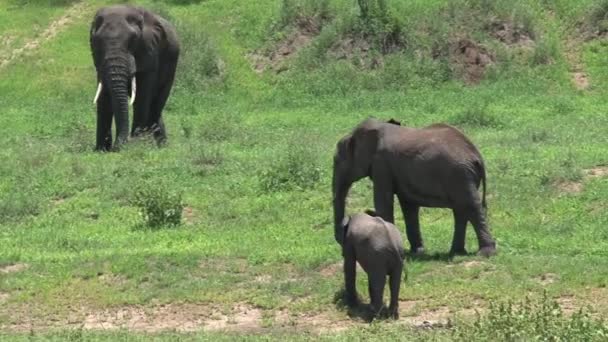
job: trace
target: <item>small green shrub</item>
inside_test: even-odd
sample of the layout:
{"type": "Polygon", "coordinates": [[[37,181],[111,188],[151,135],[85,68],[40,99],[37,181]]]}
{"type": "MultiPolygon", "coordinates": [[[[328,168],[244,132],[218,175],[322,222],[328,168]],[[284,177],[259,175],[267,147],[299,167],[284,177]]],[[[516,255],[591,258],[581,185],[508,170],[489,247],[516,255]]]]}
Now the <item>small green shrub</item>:
{"type": "Polygon", "coordinates": [[[568,318],[564,315],[558,303],[547,296],[546,291],[542,297],[535,300],[528,298],[519,303],[508,302],[490,303],[490,310],[485,316],[480,316],[471,324],[465,323],[457,326],[453,333],[454,339],[464,341],[605,341],[608,337],[608,327],[603,321],[592,318],[586,310],[580,310],[568,318]]]}
{"type": "Polygon", "coordinates": [[[136,190],[131,204],[138,207],[140,213],[145,221],[145,225],[149,228],[154,229],[170,226],[177,226],[181,224],[182,213],[184,206],[182,199],[182,192],[174,189],[170,189],[164,182],[154,182],[150,181],[141,184],[136,190]]]}
{"type": "Polygon", "coordinates": [[[584,27],[588,34],[593,35],[602,35],[608,32],[608,0],[598,0],[593,4],[588,12],[584,21],[584,27]]]}
{"type": "Polygon", "coordinates": [[[301,145],[290,145],[286,154],[277,159],[267,170],[262,171],[259,176],[261,188],[265,192],[297,190],[302,190],[314,188],[321,178],[321,171],[318,160],[316,156],[316,152],[311,149],[301,145]]]}
{"type": "Polygon", "coordinates": [[[22,187],[20,190],[8,191],[2,196],[0,196],[0,221],[4,222],[9,221],[16,221],[29,216],[34,216],[39,214],[41,210],[41,203],[40,196],[41,195],[26,191],[22,187]]]}

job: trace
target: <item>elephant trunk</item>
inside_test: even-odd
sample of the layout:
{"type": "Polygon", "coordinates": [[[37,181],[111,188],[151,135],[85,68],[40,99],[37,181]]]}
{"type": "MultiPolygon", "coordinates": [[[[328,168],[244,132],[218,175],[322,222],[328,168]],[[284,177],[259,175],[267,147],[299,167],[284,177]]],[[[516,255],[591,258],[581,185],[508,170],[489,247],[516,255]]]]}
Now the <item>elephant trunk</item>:
{"type": "Polygon", "coordinates": [[[340,233],[342,230],[342,222],[345,217],[345,205],[347,195],[352,183],[334,167],[334,171],[332,183],[333,189],[333,198],[334,220],[334,225],[335,235],[336,241],[340,242],[341,238],[340,233]]]}
{"type": "Polygon", "coordinates": [[[122,58],[107,59],[103,72],[103,86],[109,90],[111,101],[112,111],[114,115],[116,126],[116,137],[115,148],[118,149],[123,144],[127,142],[129,131],[129,89],[132,72],[128,62],[122,58]]]}

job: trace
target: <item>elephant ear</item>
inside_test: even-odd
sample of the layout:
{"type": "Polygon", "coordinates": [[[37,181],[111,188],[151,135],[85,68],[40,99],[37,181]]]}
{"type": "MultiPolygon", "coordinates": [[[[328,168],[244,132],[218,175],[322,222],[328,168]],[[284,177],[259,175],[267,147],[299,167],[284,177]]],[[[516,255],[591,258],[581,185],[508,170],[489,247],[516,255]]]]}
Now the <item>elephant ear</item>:
{"type": "Polygon", "coordinates": [[[359,179],[370,175],[371,172],[372,162],[377,150],[379,135],[378,127],[368,127],[364,126],[355,131],[349,142],[349,149],[352,155],[352,165],[355,179],[359,179]]]}
{"type": "Polygon", "coordinates": [[[375,210],[371,209],[366,209],[365,212],[368,215],[373,217],[377,217],[378,216],[375,210]]]}
{"type": "Polygon", "coordinates": [[[387,123],[401,126],[401,122],[393,118],[392,118],[388,120],[387,123]]]}

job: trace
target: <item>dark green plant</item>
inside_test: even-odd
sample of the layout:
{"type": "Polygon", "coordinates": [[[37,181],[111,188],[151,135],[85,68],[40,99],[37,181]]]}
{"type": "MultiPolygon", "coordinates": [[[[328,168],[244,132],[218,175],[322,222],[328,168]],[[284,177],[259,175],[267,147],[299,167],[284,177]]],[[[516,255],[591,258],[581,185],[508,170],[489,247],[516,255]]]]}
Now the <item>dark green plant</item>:
{"type": "Polygon", "coordinates": [[[302,145],[290,145],[286,154],[280,157],[267,169],[261,172],[259,176],[261,188],[265,192],[296,190],[303,190],[313,188],[319,181],[321,177],[321,171],[315,151],[302,145]]]}
{"type": "Polygon", "coordinates": [[[144,220],[147,227],[152,229],[156,229],[164,227],[177,226],[181,224],[182,213],[184,206],[182,199],[182,192],[168,187],[164,182],[154,182],[150,181],[140,184],[136,190],[131,203],[138,208],[140,213],[144,220]]]}

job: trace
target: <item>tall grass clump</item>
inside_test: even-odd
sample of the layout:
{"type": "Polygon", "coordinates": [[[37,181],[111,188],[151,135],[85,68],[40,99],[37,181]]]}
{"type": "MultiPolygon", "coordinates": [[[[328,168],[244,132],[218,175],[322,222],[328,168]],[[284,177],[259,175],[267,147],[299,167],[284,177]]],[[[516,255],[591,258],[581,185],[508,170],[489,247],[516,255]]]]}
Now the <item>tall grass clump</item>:
{"type": "Polygon", "coordinates": [[[146,228],[155,229],[178,226],[181,224],[182,214],[184,206],[182,199],[182,191],[172,188],[166,183],[162,181],[147,181],[138,185],[131,201],[131,204],[138,208],[140,215],[144,220],[146,228]]]}
{"type": "Polygon", "coordinates": [[[287,152],[282,155],[268,168],[262,171],[259,175],[260,184],[262,191],[267,192],[297,190],[304,190],[314,188],[321,179],[321,170],[316,151],[303,145],[297,145],[293,144],[288,147],[287,152]]]}
{"type": "Polygon", "coordinates": [[[176,20],[175,25],[178,33],[180,37],[181,47],[175,86],[180,91],[190,92],[194,90],[198,91],[214,87],[219,87],[224,84],[223,62],[215,46],[207,33],[199,27],[201,26],[187,20],[176,20]]]}
{"type": "Polygon", "coordinates": [[[385,54],[401,49],[405,46],[406,38],[404,35],[403,25],[398,16],[387,3],[387,0],[357,0],[359,11],[359,15],[357,19],[352,21],[349,34],[359,35],[373,44],[374,48],[385,54]]]}
{"type": "Polygon", "coordinates": [[[279,17],[277,21],[273,26],[273,30],[280,30],[287,27],[308,25],[312,24],[318,26],[311,29],[320,30],[321,26],[333,17],[333,12],[330,5],[331,1],[329,0],[282,0],[279,12],[279,17]]]}
{"type": "Polygon", "coordinates": [[[562,311],[558,303],[545,294],[541,298],[535,300],[528,298],[519,303],[509,302],[490,303],[490,310],[486,315],[480,316],[471,324],[465,323],[455,328],[454,335],[455,340],[470,341],[605,341],[608,337],[608,327],[604,321],[592,318],[588,312],[582,309],[568,317],[562,311]]]}

